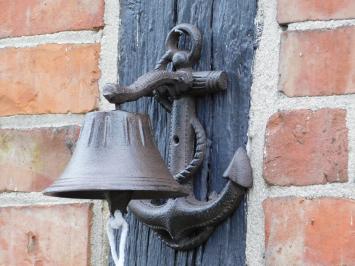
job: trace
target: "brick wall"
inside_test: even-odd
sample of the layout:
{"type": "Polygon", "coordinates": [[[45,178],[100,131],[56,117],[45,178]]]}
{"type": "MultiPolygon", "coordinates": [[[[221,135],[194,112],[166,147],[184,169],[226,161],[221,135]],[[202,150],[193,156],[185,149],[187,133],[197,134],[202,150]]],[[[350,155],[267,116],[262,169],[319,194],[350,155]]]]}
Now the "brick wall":
{"type": "Polygon", "coordinates": [[[70,158],[80,131],[80,125],[86,112],[113,108],[100,95],[100,90],[105,82],[117,82],[117,76],[118,1],[112,0],[41,1],[5,0],[0,2],[0,204],[0,265],[106,265],[108,254],[103,224],[107,217],[106,207],[101,202],[77,200],[67,200],[42,196],[41,191],[48,186],[60,175],[70,158]]]}
{"type": "Polygon", "coordinates": [[[355,265],[355,184],[355,11],[355,0],[259,0],[259,14],[256,21],[260,34],[254,69],[254,80],[252,91],[251,121],[249,131],[249,150],[254,172],[254,188],[249,192],[247,246],[247,260],[249,265],[355,265]]]}
{"type": "MultiPolygon", "coordinates": [[[[259,34],[254,70],[248,147],[254,174],[254,186],[248,195],[247,265],[354,265],[355,261],[355,185],[355,1],[348,0],[258,0],[259,9],[256,24],[259,34]]],[[[105,110],[114,108],[102,98],[100,91],[104,83],[117,81],[118,0],[41,1],[5,0],[0,3],[0,103],[0,265],[106,265],[108,254],[103,226],[108,212],[102,203],[44,197],[40,192],[58,177],[69,160],[80,130],[80,125],[85,113],[94,110],[105,110]]]]}

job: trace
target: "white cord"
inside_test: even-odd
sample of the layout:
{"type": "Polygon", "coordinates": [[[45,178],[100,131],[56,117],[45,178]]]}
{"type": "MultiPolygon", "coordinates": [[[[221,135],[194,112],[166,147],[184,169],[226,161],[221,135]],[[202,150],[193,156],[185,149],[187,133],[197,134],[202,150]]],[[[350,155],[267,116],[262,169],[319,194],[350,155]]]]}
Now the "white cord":
{"type": "Polygon", "coordinates": [[[121,212],[119,210],[115,210],[113,217],[111,214],[107,223],[107,234],[111,251],[111,254],[114,262],[116,266],[124,266],[124,258],[125,246],[128,230],[128,225],[126,221],[124,219],[121,212]],[[121,227],[121,232],[119,248],[119,258],[117,255],[115,240],[114,235],[114,229],[120,229],[121,227]]]}

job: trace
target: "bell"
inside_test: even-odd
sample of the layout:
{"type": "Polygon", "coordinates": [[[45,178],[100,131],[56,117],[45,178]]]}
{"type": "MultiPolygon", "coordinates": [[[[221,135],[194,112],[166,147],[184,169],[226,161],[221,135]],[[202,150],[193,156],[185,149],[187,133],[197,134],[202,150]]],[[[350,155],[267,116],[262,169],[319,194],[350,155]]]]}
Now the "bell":
{"type": "Polygon", "coordinates": [[[149,116],[144,114],[133,113],[118,110],[114,111],[88,113],[85,118],[83,127],[73,155],[62,176],[43,192],[46,195],[70,198],[97,199],[106,199],[113,201],[123,197],[126,205],[130,199],[160,199],[187,195],[183,187],[176,182],[171,175],[154,143],[149,116]]]}

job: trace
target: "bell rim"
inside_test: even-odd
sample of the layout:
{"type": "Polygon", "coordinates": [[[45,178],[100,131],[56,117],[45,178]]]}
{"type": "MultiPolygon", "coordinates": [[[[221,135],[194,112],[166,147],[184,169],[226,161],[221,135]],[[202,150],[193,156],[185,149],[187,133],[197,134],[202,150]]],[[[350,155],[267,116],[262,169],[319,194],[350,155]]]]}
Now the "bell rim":
{"type": "MultiPolygon", "coordinates": [[[[120,177],[114,176],[112,177],[103,177],[99,179],[95,178],[64,178],[56,180],[52,185],[48,187],[42,192],[44,195],[51,196],[72,198],[71,196],[76,192],[99,192],[101,193],[111,191],[117,192],[122,191],[128,191],[133,192],[132,199],[153,199],[177,197],[181,197],[188,196],[189,193],[186,188],[180,185],[177,181],[164,178],[142,177],[120,177]],[[134,195],[149,194],[149,197],[138,197],[134,195]],[[81,185],[85,183],[85,186],[81,185]]],[[[100,200],[105,197],[99,197],[100,200]]]]}
{"type": "Polygon", "coordinates": [[[106,199],[105,194],[107,192],[113,193],[126,192],[132,192],[131,200],[145,200],[164,199],[184,197],[190,195],[186,192],[178,191],[168,191],[160,190],[162,191],[146,190],[112,190],[114,189],[107,190],[103,190],[95,189],[97,190],[85,189],[80,190],[56,191],[48,191],[41,192],[46,196],[66,198],[79,199],[98,200],[102,200],[106,199]]]}

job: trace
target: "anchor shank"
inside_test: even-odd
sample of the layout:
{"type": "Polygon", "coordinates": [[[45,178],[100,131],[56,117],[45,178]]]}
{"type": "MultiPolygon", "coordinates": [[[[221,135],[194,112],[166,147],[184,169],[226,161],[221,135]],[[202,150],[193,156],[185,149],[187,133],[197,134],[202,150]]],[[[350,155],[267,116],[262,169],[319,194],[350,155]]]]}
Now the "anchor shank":
{"type": "MultiPolygon", "coordinates": [[[[195,100],[191,97],[185,97],[174,101],[172,112],[172,118],[171,123],[172,125],[170,137],[169,164],[169,170],[173,176],[180,172],[188,165],[192,158],[194,153],[194,144],[195,138],[193,129],[191,125],[191,117],[195,117],[195,100]]],[[[192,187],[192,181],[194,181],[190,179],[185,183],[190,186],[190,191],[191,195],[193,194],[192,187]]]]}

